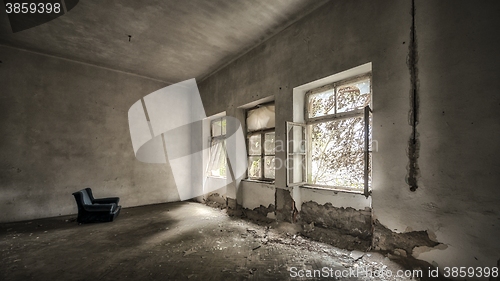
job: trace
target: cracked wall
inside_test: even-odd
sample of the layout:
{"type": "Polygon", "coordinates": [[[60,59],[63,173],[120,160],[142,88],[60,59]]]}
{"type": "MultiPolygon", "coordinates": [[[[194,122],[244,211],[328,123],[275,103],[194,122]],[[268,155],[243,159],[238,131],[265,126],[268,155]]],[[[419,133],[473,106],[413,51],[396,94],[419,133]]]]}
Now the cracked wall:
{"type": "Polygon", "coordinates": [[[202,199],[205,204],[209,206],[221,209],[226,209],[227,207],[227,198],[223,195],[220,194],[216,192],[215,193],[211,193],[206,196],[207,197],[202,199]]]}
{"type": "MultiPolygon", "coordinates": [[[[409,232],[434,233],[437,241],[447,246],[422,246],[415,248],[419,259],[441,266],[494,266],[499,258],[500,244],[496,238],[500,232],[499,188],[500,173],[498,173],[500,148],[497,143],[500,138],[500,96],[495,92],[500,86],[499,74],[500,58],[496,53],[500,42],[500,34],[492,28],[500,25],[500,2],[487,0],[480,5],[464,0],[423,1],[415,0],[413,9],[411,0],[400,1],[384,0],[374,2],[338,0],[329,2],[239,58],[200,83],[200,92],[208,114],[231,110],[265,96],[274,95],[276,110],[276,140],[285,141],[285,122],[293,120],[293,88],[367,63],[372,62],[373,86],[373,138],[378,144],[378,151],[373,151],[373,176],[372,209],[374,218],[389,230],[387,244],[391,241],[393,233],[403,234],[409,232]],[[415,55],[409,63],[409,56],[413,51],[415,55]],[[414,146],[411,137],[416,136],[414,146]]],[[[286,169],[277,169],[275,186],[276,209],[280,220],[293,220],[297,206],[287,200],[285,195],[296,191],[286,187],[286,169]]],[[[275,157],[284,162],[286,158],[285,152],[277,152],[275,157]]],[[[331,199],[332,206],[348,208],[331,199]]],[[[334,192],[330,193],[323,198],[334,198],[334,192]]]]}
{"type": "Polygon", "coordinates": [[[389,252],[399,255],[406,256],[418,256],[421,252],[433,250],[433,248],[442,250],[446,249],[446,245],[444,245],[435,240],[437,238],[433,235],[429,235],[428,231],[413,231],[398,233],[392,231],[383,225],[378,220],[374,220],[374,224],[373,241],[372,245],[374,250],[389,252]]]}
{"type": "Polygon", "coordinates": [[[410,90],[410,107],[408,117],[409,124],[411,127],[411,134],[408,143],[408,156],[409,160],[408,167],[408,173],[406,177],[407,184],[409,185],[410,191],[416,191],[418,187],[418,183],[417,180],[419,171],[418,166],[419,148],[418,133],[417,129],[419,108],[418,83],[418,56],[417,33],[415,22],[416,13],[415,0],[412,0],[411,11],[411,28],[408,49],[408,54],[407,63],[409,71],[411,87],[410,90]]]}
{"type": "Polygon", "coordinates": [[[372,234],[372,226],[371,209],[359,210],[349,207],[345,208],[341,207],[334,207],[330,202],[322,205],[312,201],[302,203],[300,214],[300,219],[303,229],[302,233],[306,236],[319,241],[328,243],[337,247],[351,250],[355,249],[367,251],[371,246],[372,234]]]}

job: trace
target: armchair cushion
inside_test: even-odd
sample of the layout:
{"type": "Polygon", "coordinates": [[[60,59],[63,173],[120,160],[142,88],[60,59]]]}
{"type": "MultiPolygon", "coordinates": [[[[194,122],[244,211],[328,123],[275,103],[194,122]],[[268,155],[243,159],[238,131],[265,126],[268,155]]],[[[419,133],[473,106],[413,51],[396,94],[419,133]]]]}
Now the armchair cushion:
{"type": "Polygon", "coordinates": [[[118,215],[122,207],[118,205],[119,197],[98,199],[94,199],[90,192],[90,197],[88,191],[91,188],[87,188],[73,193],[77,204],[78,210],[78,215],[77,220],[79,223],[98,222],[106,222],[113,221],[118,215]]]}

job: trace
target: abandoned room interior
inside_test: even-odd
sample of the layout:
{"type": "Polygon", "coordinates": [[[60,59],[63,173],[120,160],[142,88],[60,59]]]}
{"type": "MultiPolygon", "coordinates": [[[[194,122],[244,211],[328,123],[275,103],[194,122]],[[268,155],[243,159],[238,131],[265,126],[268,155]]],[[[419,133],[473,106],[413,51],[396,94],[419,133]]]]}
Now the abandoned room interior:
{"type": "Polygon", "coordinates": [[[20,28],[5,0],[0,13],[0,280],[318,280],[413,280],[497,280],[500,260],[500,78],[500,16],[500,1],[361,0],[141,1],[62,0],[45,2],[60,3],[61,12],[46,22],[20,28]],[[96,198],[119,197],[113,222],[81,223],[75,193],[89,187],[96,198]],[[194,84],[192,99],[157,102],[174,88],[194,84]],[[350,274],[354,270],[386,272],[386,276],[350,274]],[[142,122],[149,138],[142,140],[135,122],[142,122]],[[170,131],[157,129],[168,122],[170,131]],[[421,269],[423,276],[411,275],[421,269]],[[139,147],[146,143],[154,150],[139,147]]]}

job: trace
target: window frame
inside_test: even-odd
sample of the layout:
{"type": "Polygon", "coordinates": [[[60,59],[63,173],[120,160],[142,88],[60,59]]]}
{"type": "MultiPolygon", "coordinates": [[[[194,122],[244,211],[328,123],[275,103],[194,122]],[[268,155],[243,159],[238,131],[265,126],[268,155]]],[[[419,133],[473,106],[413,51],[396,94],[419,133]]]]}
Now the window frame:
{"type": "Polygon", "coordinates": [[[246,109],[245,113],[246,141],[247,159],[247,163],[249,163],[249,157],[260,157],[261,161],[260,160],[260,165],[261,177],[258,178],[254,177],[250,177],[249,173],[247,168],[246,180],[251,181],[260,181],[272,183],[275,182],[275,178],[266,178],[265,173],[264,158],[267,156],[271,156],[276,158],[276,151],[274,151],[274,154],[265,154],[265,135],[268,133],[275,133],[275,139],[276,141],[275,127],[256,130],[250,131],[248,129],[248,124],[246,124],[248,117],[248,113],[253,110],[263,107],[267,106],[274,105],[274,101],[270,102],[266,102],[250,108],[246,109]],[[261,150],[260,155],[250,155],[249,143],[250,137],[255,135],[260,135],[261,143],[261,150]]]}
{"type": "Polygon", "coordinates": [[[308,156],[307,126],[305,123],[295,122],[286,122],[286,178],[288,187],[298,186],[302,186],[307,184],[308,156]],[[295,136],[297,126],[302,134],[301,138],[301,142],[304,141],[304,145],[303,150],[300,145],[296,145],[294,136],[295,136]],[[296,157],[300,158],[303,157],[302,161],[300,161],[300,165],[296,168],[296,157]],[[296,181],[295,182],[297,173],[301,179],[296,181]],[[290,151],[290,146],[292,146],[292,151],[290,151]],[[300,171],[300,174],[295,172],[300,171]]]}
{"type": "MultiPolygon", "coordinates": [[[[359,75],[341,80],[318,87],[310,90],[306,92],[304,102],[304,119],[307,126],[310,123],[318,123],[322,122],[331,121],[331,119],[343,118],[347,118],[356,117],[351,115],[358,115],[362,113],[364,109],[362,108],[353,110],[346,112],[337,113],[336,110],[337,96],[335,92],[339,85],[349,84],[368,79],[370,80],[370,93],[372,93],[372,76],[370,73],[359,75]],[[309,115],[309,97],[314,94],[320,93],[331,89],[335,90],[334,91],[335,108],[335,113],[311,118],[309,115]]],[[[372,103],[373,95],[371,95],[369,106],[373,104],[372,103]]]]}
{"type": "MultiPolygon", "coordinates": [[[[287,173],[287,186],[294,186],[298,185],[315,188],[340,191],[354,193],[361,193],[368,197],[371,193],[371,177],[372,165],[371,167],[372,152],[370,149],[370,138],[373,133],[373,126],[370,126],[370,119],[372,112],[371,107],[373,103],[373,99],[372,72],[351,77],[311,89],[306,92],[304,98],[304,123],[291,122],[287,122],[287,134],[288,132],[288,126],[305,125],[306,155],[305,179],[305,183],[291,183],[287,173]],[[356,188],[351,188],[343,186],[334,186],[317,184],[313,184],[308,181],[309,177],[312,173],[311,168],[312,145],[311,136],[311,126],[315,124],[360,117],[363,117],[364,135],[363,175],[364,185],[363,191],[356,188]],[[370,101],[366,106],[345,112],[337,112],[337,87],[361,81],[367,79],[370,81],[370,101]],[[322,116],[312,117],[309,116],[310,96],[315,94],[324,92],[333,89],[334,101],[334,113],[328,114],[322,116]]],[[[288,151],[287,145],[287,161],[289,161],[289,157],[292,153],[288,151]]]]}
{"type": "Polygon", "coordinates": [[[210,121],[210,150],[209,162],[207,168],[207,177],[222,179],[227,179],[227,161],[226,146],[225,142],[227,131],[227,126],[223,131],[222,126],[222,120],[226,120],[226,116],[221,116],[223,117],[218,117],[211,120],[210,121]],[[214,157],[212,154],[212,149],[216,141],[221,141],[222,148],[222,152],[224,156],[225,159],[226,157],[225,163],[226,176],[214,175],[212,173],[212,158],[214,157]],[[213,123],[217,122],[220,121],[221,123],[221,129],[220,135],[216,136],[214,136],[213,127],[213,123]]]}

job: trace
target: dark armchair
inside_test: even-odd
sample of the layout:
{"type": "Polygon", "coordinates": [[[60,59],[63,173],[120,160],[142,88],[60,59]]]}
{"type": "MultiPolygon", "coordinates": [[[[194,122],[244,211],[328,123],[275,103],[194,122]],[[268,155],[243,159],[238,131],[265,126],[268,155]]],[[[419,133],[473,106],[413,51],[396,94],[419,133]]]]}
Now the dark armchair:
{"type": "Polygon", "coordinates": [[[106,198],[95,199],[90,188],[86,188],[76,192],[72,194],[74,195],[76,201],[78,209],[78,215],[77,220],[79,223],[98,222],[109,222],[114,220],[118,215],[122,207],[118,205],[119,199],[118,197],[114,197],[106,198]]]}
{"type": "Polygon", "coordinates": [[[93,205],[94,204],[107,204],[114,203],[117,205],[118,205],[120,198],[118,197],[112,197],[95,199],[92,192],[91,188],[87,188],[89,187],[85,188],[85,191],[87,191],[87,193],[93,205]]]}

